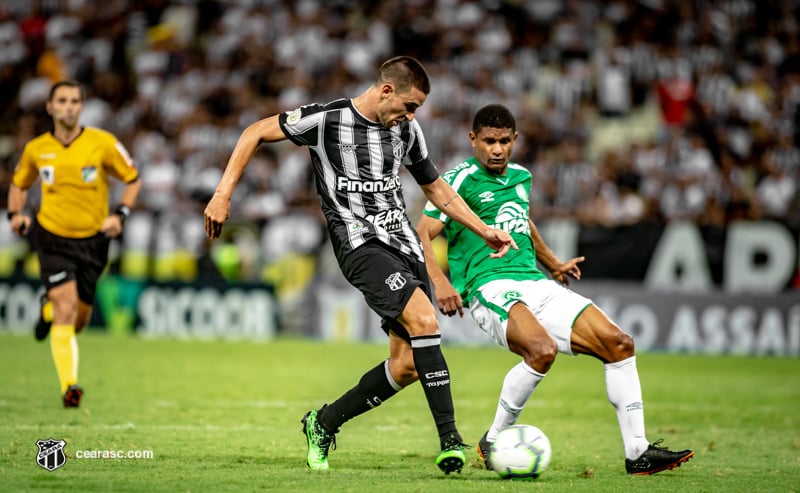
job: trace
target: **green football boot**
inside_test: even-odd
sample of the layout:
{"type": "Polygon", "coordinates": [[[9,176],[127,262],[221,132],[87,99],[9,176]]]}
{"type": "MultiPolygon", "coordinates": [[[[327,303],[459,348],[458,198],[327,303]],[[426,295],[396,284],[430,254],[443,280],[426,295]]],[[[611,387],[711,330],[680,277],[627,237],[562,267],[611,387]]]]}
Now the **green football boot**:
{"type": "Polygon", "coordinates": [[[318,410],[311,410],[305,414],[301,421],[303,424],[303,432],[306,437],[308,447],[307,456],[307,465],[310,469],[315,470],[324,471],[329,469],[328,458],[328,454],[331,447],[336,448],[335,435],[327,432],[317,420],[318,410]]]}

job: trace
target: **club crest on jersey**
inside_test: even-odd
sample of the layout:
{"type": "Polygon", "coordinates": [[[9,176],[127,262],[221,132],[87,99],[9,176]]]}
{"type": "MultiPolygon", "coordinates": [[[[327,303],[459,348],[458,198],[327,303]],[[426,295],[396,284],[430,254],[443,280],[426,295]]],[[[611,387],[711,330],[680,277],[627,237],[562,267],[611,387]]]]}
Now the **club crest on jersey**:
{"type": "Polygon", "coordinates": [[[400,272],[397,272],[392,274],[386,278],[385,282],[389,287],[391,291],[396,291],[404,287],[406,283],[405,279],[400,272]]]}
{"type": "Polygon", "coordinates": [[[402,159],[405,153],[403,142],[401,139],[394,137],[393,136],[392,141],[393,154],[396,159],[402,159]]]}
{"type": "Polygon", "coordinates": [[[37,440],[38,451],[36,461],[39,466],[51,472],[63,466],[66,461],[66,456],[63,449],[67,443],[63,440],[58,440],[50,438],[45,440],[37,440]]]}
{"type": "Polygon", "coordinates": [[[81,168],[81,173],[83,182],[87,182],[87,183],[96,181],[97,177],[97,168],[94,166],[89,166],[81,168]]]}
{"type": "Polygon", "coordinates": [[[39,170],[40,177],[45,184],[52,185],[54,182],[54,166],[41,166],[39,170]]]}

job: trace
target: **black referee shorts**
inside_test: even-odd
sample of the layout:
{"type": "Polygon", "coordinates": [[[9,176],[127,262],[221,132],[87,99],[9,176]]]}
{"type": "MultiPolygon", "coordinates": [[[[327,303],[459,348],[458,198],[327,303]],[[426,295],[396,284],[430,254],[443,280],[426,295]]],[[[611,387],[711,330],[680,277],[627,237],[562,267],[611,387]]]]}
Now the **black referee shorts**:
{"type": "Polygon", "coordinates": [[[47,290],[69,281],[75,280],[77,284],[78,296],[81,301],[89,305],[93,304],[97,281],[105,268],[108,260],[110,238],[101,233],[87,238],[68,238],[53,234],[45,229],[34,220],[31,233],[33,246],[38,255],[40,267],[40,279],[47,290]]]}
{"type": "Polygon", "coordinates": [[[388,334],[390,330],[410,342],[410,337],[405,328],[397,321],[416,288],[420,287],[430,299],[432,292],[425,264],[412,257],[404,255],[376,240],[365,243],[348,254],[339,264],[347,280],[363,294],[368,306],[382,317],[382,329],[388,334]]]}

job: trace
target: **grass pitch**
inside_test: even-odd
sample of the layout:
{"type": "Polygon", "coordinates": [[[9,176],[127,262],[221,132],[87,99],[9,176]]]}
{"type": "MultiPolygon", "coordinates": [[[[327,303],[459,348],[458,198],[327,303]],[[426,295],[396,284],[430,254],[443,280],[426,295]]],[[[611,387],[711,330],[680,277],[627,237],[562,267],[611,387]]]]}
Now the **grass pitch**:
{"type": "MultiPolygon", "coordinates": [[[[566,491],[575,492],[800,491],[800,359],[790,359],[639,354],[638,365],[644,393],[648,440],[663,438],[669,448],[694,448],[697,456],[680,468],[644,478],[625,475],[623,452],[615,415],[606,398],[602,365],[592,358],[560,356],[519,420],[537,425],[547,433],[554,449],[550,468],[539,479],[506,481],[483,469],[474,449],[468,451],[468,463],[461,474],[445,476],[433,465],[439,443],[420,385],[411,386],[378,408],[344,425],[330,458],[331,470],[323,474],[305,469],[305,444],[299,420],[307,410],[336,398],[388,354],[386,345],[325,343],[317,341],[281,339],[268,343],[178,341],[112,337],[89,332],[80,336],[81,382],[86,392],[80,409],[62,409],[48,343],[36,343],[32,337],[0,335],[3,356],[0,377],[0,491],[196,491],[409,492],[566,491]],[[66,464],[52,473],[36,465],[37,439],[65,439],[66,464]],[[77,451],[153,451],[153,459],[78,459],[77,451]]],[[[451,372],[459,428],[466,440],[474,444],[491,423],[503,375],[518,359],[496,347],[479,348],[444,346],[451,372]]]]}

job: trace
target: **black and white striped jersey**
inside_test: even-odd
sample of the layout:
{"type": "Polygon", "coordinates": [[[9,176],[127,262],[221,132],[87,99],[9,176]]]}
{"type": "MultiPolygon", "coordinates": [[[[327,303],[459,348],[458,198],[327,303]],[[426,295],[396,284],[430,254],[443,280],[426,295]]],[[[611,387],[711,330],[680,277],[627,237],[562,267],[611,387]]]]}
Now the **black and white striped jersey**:
{"type": "Polygon", "coordinates": [[[421,129],[415,120],[390,128],[369,120],[357,111],[350,99],[339,99],[326,104],[311,104],[279,115],[280,126],[287,137],[298,146],[308,146],[313,166],[316,186],[322,210],[327,220],[332,244],[338,259],[369,241],[375,239],[423,262],[424,256],[415,229],[408,220],[399,176],[400,164],[406,166],[413,172],[420,167],[432,167],[421,129]]]}

